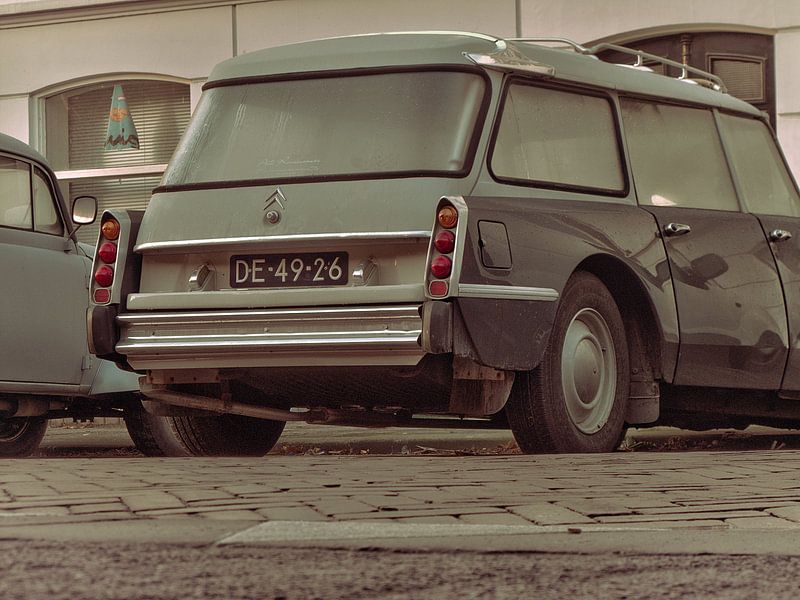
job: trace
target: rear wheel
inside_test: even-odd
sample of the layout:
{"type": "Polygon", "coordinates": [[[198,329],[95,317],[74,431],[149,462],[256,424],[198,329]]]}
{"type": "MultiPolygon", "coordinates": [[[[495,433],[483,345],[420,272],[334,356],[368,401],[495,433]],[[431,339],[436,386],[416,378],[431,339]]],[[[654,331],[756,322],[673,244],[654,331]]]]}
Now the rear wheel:
{"type": "Polygon", "coordinates": [[[23,457],[31,455],[39,446],[45,434],[47,427],[47,419],[43,417],[20,417],[0,420],[0,457],[23,457]]]}
{"type": "Polygon", "coordinates": [[[128,432],[137,450],[146,456],[159,457],[169,457],[192,456],[180,442],[168,417],[152,415],[145,410],[140,401],[136,400],[131,406],[126,408],[124,414],[124,421],[128,432]]]}
{"type": "Polygon", "coordinates": [[[609,291],[598,278],[589,273],[579,272],[571,278],[564,289],[547,350],[539,366],[531,372],[518,374],[506,410],[510,426],[521,449],[527,453],[558,452],[608,452],[618,447],[624,433],[624,420],[628,396],[629,380],[628,352],[623,322],[618,309],[609,291]]]}
{"type": "Polygon", "coordinates": [[[178,441],[190,456],[263,456],[272,449],[277,442],[285,426],[285,422],[260,419],[236,415],[223,415],[219,416],[208,416],[166,417],[178,441]]]}

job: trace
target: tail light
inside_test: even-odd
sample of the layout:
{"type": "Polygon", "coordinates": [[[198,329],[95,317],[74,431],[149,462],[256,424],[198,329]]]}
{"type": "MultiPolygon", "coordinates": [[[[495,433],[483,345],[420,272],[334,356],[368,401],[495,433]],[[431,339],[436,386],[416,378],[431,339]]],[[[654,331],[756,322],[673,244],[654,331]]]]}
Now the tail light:
{"type": "Polygon", "coordinates": [[[94,283],[91,296],[92,301],[96,304],[109,304],[113,298],[111,289],[115,280],[115,270],[119,251],[118,246],[122,229],[120,221],[107,211],[101,218],[100,232],[93,267],[93,275],[94,283]]]}
{"type": "Polygon", "coordinates": [[[442,197],[437,207],[431,242],[428,253],[426,283],[427,297],[439,299],[448,297],[457,286],[457,280],[461,257],[463,253],[463,240],[466,232],[467,214],[467,208],[462,197],[442,197]]]}

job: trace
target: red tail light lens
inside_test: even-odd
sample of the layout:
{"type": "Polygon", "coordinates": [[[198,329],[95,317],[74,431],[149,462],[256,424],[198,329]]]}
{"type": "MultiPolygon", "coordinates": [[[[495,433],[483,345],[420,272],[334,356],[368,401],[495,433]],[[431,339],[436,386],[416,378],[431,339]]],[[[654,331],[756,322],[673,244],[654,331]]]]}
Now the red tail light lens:
{"type": "Polygon", "coordinates": [[[102,223],[101,230],[102,234],[106,239],[111,240],[115,240],[119,237],[120,231],[120,224],[116,219],[110,218],[102,223]]]}
{"type": "Polygon", "coordinates": [[[111,285],[113,281],[114,272],[111,266],[103,265],[96,271],[94,277],[97,284],[102,287],[107,287],[111,285]]]}
{"type": "Polygon", "coordinates": [[[110,242],[106,242],[101,245],[98,251],[98,255],[101,260],[106,263],[113,263],[116,259],[117,253],[117,249],[116,245],[110,242]]]}
{"type": "Polygon", "coordinates": [[[450,275],[452,268],[452,261],[447,256],[438,256],[432,260],[430,269],[433,276],[437,278],[445,278],[450,275]]]}
{"type": "Polygon", "coordinates": [[[94,302],[98,304],[104,304],[110,302],[110,290],[105,288],[101,288],[94,291],[94,302]]]}
{"type": "Polygon", "coordinates": [[[429,283],[429,292],[430,296],[435,297],[443,297],[447,295],[448,291],[448,282],[443,280],[434,280],[429,283]]]}
{"type": "Polygon", "coordinates": [[[440,253],[447,254],[451,253],[455,246],[455,235],[450,231],[446,230],[442,230],[434,237],[434,246],[440,253]]]}
{"type": "Polygon", "coordinates": [[[437,216],[437,220],[441,226],[446,229],[451,229],[455,227],[458,221],[458,213],[455,207],[447,205],[439,209],[437,216]]]}

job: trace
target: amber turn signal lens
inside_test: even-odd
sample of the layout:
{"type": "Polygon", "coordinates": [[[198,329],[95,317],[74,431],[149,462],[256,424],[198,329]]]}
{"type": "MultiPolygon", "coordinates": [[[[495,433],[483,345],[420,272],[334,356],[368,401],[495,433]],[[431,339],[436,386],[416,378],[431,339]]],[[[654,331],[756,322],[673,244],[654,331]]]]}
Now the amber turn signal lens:
{"type": "Polygon", "coordinates": [[[455,236],[451,231],[443,230],[438,232],[434,239],[434,246],[441,254],[449,254],[454,250],[455,244],[455,236]]]}
{"type": "Polygon", "coordinates": [[[107,287],[111,285],[113,281],[114,272],[112,268],[106,265],[99,268],[95,273],[94,277],[97,284],[102,287],[107,287]]]}
{"type": "Polygon", "coordinates": [[[450,275],[452,268],[452,261],[447,256],[438,256],[432,260],[430,269],[433,276],[437,278],[445,278],[450,275]]]}
{"type": "Polygon", "coordinates": [[[101,229],[102,235],[107,239],[111,240],[115,240],[119,237],[120,231],[120,226],[119,222],[115,219],[109,219],[102,223],[101,229]]]}
{"type": "Polygon", "coordinates": [[[448,229],[455,227],[458,221],[458,213],[455,207],[449,205],[445,205],[438,211],[437,218],[438,222],[443,228],[448,229]]]}

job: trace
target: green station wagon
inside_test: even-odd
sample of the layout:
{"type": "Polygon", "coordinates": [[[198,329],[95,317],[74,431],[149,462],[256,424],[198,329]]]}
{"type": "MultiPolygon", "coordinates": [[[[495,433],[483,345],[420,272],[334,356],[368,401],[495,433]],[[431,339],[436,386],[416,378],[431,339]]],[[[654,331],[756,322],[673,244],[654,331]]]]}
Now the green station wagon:
{"type": "Polygon", "coordinates": [[[192,121],[146,211],[106,211],[93,269],[89,326],[92,351],[142,374],[140,384],[153,418],[153,437],[173,440],[190,454],[262,454],[275,444],[287,420],[367,426],[510,427],[524,452],[596,452],[616,449],[628,425],[668,424],[696,428],[764,423],[800,425],[800,237],[800,205],[796,188],[764,114],[727,94],[722,81],[710,74],[658,57],[607,45],[588,48],[563,40],[505,40],[480,34],[422,32],[356,36],[307,42],[257,51],[219,64],[210,76],[192,121]],[[609,64],[596,56],[604,50],[627,51],[631,65],[609,64]],[[673,77],[647,72],[644,62],[660,62],[673,77]]]}

